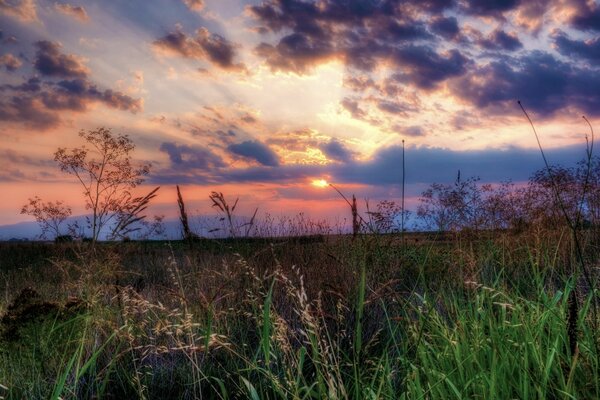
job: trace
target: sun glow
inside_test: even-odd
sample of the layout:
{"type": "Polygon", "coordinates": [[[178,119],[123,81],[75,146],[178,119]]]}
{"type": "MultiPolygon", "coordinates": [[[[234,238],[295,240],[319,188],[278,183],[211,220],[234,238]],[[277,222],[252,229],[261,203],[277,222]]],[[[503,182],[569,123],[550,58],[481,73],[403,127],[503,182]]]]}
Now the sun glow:
{"type": "Polygon", "coordinates": [[[327,181],[323,179],[316,179],[312,181],[312,185],[317,187],[322,188],[326,187],[329,185],[327,181]]]}

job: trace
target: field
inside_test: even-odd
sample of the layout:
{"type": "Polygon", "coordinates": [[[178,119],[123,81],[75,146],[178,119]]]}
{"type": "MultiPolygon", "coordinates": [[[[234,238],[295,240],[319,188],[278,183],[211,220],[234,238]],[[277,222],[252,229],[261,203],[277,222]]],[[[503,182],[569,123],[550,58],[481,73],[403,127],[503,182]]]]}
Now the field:
{"type": "MultiPolygon", "coordinates": [[[[135,398],[369,399],[600,399],[598,323],[592,290],[584,277],[574,274],[570,230],[559,228],[455,233],[441,238],[434,234],[380,235],[371,234],[318,236],[275,239],[242,239],[165,242],[153,241],[102,243],[4,243],[0,245],[0,397],[8,399],[135,398]]],[[[586,263],[597,272],[598,234],[590,229],[580,233],[586,263]]]]}

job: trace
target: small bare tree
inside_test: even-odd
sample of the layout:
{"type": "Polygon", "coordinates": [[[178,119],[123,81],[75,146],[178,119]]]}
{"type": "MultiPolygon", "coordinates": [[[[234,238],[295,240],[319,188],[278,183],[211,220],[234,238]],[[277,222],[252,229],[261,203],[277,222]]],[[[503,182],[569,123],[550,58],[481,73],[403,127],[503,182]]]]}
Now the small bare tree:
{"type": "Polygon", "coordinates": [[[41,233],[40,238],[44,238],[49,234],[56,238],[62,235],[61,230],[61,226],[64,222],[72,213],[72,209],[61,201],[51,202],[44,202],[37,196],[33,198],[30,198],[28,204],[24,205],[21,210],[21,214],[33,216],[41,229],[41,233]]]}
{"type": "MultiPolygon", "coordinates": [[[[103,228],[112,223],[123,224],[123,220],[117,221],[120,216],[129,216],[124,219],[130,221],[131,214],[138,206],[145,207],[144,200],[149,196],[138,198],[132,196],[131,190],[141,184],[150,170],[150,164],[135,165],[132,161],[132,153],[135,147],[131,139],[126,135],[114,135],[110,129],[101,127],[93,130],[81,130],[79,134],[91,148],[84,146],[70,149],[60,148],[54,153],[54,158],[62,171],[75,176],[84,189],[86,208],[91,211],[92,215],[89,220],[89,224],[93,242],[97,241],[103,228]]],[[[125,227],[132,227],[129,223],[125,227]]],[[[150,193],[155,194],[156,189],[150,193]]]]}
{"type": "Polygon", "coordinates": [[[435,229],[441,231],[459,231],[466,227],[478,229],[480,217],[482,196],[481,190],[477,184],[479,178],[472,177],[462,181],[459,171],[456,181],[452,184],[444,184],[434,183],[422,193],[419,205],[417,211],[417,215],[424,221],[425,225],[428,229],[435,229]]]}
{"type": "MultiPolygon", "coordinates": [[[[367,204],[367,214],[369,217],[369,224],[376,233],[384,233],[401,232],[402,225],[398,226],[398,222],[402,217],[402,207],[394,201],[386,200],[382,200],[376,204],[376,210],[370,211],[368,201],[367,204]]],[[[408,211],[404,211],[404,221],[406,221],[408,216],[408,211]]]]}

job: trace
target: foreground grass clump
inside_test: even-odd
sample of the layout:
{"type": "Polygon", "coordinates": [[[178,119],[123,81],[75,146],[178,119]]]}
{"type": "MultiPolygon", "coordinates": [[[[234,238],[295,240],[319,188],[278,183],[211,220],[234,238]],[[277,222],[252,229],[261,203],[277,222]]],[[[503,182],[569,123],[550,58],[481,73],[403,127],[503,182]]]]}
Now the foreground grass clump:
{"type": "Polygon", "coordinates": [[[570,294],[579,281],[568,279],[569,251],[563,234],[543,236],[492,235],[486,238],[460,237],[442,241],[420,238],[403,247],[394,236],[366,236],[353,241],[343,236],[305,241],[222,241],[190,243],[131,243],[99,245],[93,252],[83,243],[41,248],[47,258],[18,266],[15,261],[27,258],[11,247],[16,259],[5,259],[0,273],[5,283],[0,308],[0,398],[141,398],[364,399],[533,398],[600,399],[597,332],[592,328],[592,288],[582,291],[578,318],[577,351],[571,355],[566,325],[570,294]]]}

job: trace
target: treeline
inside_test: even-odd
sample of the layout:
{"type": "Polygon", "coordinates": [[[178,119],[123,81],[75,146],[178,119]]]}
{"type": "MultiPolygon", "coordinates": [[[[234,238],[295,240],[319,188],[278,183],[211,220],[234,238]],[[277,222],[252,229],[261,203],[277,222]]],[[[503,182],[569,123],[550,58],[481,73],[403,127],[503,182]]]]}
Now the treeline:
{"type": "Polygon", "coordinates": [[[446,231],[460,231],[465,229],[480,230],[493,230],[504,229],[523,230],[533,227],[558,228],[568,223],[566,216],[581,229],[600,225],[600,158],[594,157],[589,161],[585,159],[573,167],[553,166],[541,169],[534,173],[526,183],[518,184],[508,181],[497,184],[480,184],[479,178],[473,177],[462,179],[459,172],[456,180],[450,184],[433,183],[422,193],[416,213],[419,229],[446,231]]]}

